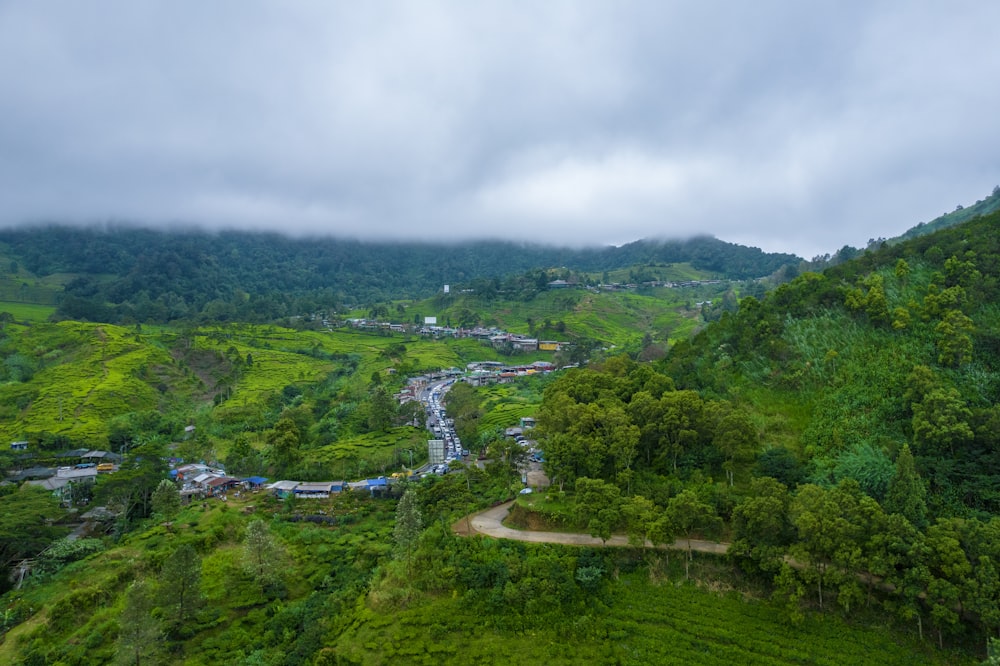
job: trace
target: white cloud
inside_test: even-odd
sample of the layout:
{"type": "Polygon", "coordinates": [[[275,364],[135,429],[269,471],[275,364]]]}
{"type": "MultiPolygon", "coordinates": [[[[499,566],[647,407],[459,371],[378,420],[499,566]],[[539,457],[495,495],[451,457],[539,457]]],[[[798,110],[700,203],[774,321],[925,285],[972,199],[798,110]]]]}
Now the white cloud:
{"type": "Polygon", "coordinates": [[[642,237],[710,233],[727,240],[811,256],[893,233],[984,196],[999,181],[1000,128],[994,118],[1000,91],[992,82],[1000,62],[993,32],[1000,23],[1000,4],[967,1],[947,4],[887,2],[587,2],[280,3],[263,1],[155,4],[102,0],[90,3],[13,1],[0,6],[0,225],[33,220],[133,219],[147,224],[183,223],[382,238],[512,237],[578,243],[623,243],[642,237]]]}

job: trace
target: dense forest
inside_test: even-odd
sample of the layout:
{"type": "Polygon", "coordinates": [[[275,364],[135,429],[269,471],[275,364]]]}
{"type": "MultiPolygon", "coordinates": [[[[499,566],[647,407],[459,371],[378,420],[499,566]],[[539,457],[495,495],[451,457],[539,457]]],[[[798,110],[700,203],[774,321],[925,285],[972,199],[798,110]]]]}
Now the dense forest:
{"type": "Polygon", "coordinates": [[[102,322],[164,322],[182,319],[266,322],[281,317],[406,298],[424,298],[440,291],[443,284],[460,285],[479,279],[496,279],[542,267],[602,273],[642,263],[689,263],[697,269],[734,279],[763,277],[799,259],[793,255],[769,253],[704,236],[684,241],[641,241],[619,248],[571,249],[500,241],[456,244],[370,243],[326,238],[294,239],[285,236],[232,232],[212,233],[169,233],[133,228],[78,228],[54,227],[0,231],[0,242],[11,262],[35,276],[70,275],[59,303],[59,317],[102,322]]]}
{"type": "MultiPolygon", "coordinates": [[[[460,436],[482,459],[455,463],[456,472],[411,480],[383,493],[349,492],[324,500],[281,500],[266,494],[182,504],[166,474],[170,458],[211,458],[237,473],[308,479],[384,474],[409,466],[426,433],[411,424],[420,412],[389,399],[412,373],[498,355],[472,340],[434,341],[372,334],[306,331],[240,323],[162,328],[80,323],[2,323],[7,418],[37,408],[58,425],[73,394],[84,396],[65,417],[127,455],[118,473],[100,478],[88,495],[63,504],[39,488],[6,484],[0,491],[6,511],[0,534],[6,571],[31,558],[32,575],[5,594],[0,659],[23,664],[132,662],[281,664],[601,662],[614,663],[970,663],[986,658],[1000,623],[1000,211],[910,239],[878,243],[819,272],[803,272],[772,291],[730,294],[728,307],[702,311],[712,322],[651,358],[638,346],[595,348],[588,364],[502,386],[455,385],[444,402],[460,436]],[[587,533],[599,540],[587,547],[474,537],[468,514],[512,498],[512,523],[524,529],[587,533]],[[504,431],[522,416],[536,416],[535,454],[552,485],[521,495],[529,451],[504,431]],[[81,500],[111,508],[92,539],[64,540],[81,500]],[[35,376],[56,369],[67,396],[32,384],[35,376]],[[699,553],[698,541],[719,542],[724,555],[699,553]],[[601,548],[617,535],[628,547],[601,548]]],[[[532,291],[547,275],[535,268],[490,284],[532,291]]],[[[43,458],[75,443],[39,434],[30,441],[43,458]]],[[[8,453],[5,468],[21,464],[8,453]]]]}
{"type": "Polygon", "coordinates": [[[900,244],[885,244],[821,274],[806,273],[762,298],[744,297],[738,310],[676,347],[653,368],[618,357],[559,379],[547,390],[538,417],[549,476],[561,487],[575,490],[591,531],[606,538],[613,530],[632,529],[641,537],[667,543],[679,535],[726,530],[734,542],[729,554],[746,573],[768,578],[775,594],[797,607],[806,595],[821,608],[835,601],[846,611],[881,594],[886,610],[936,632],[939,643],[996,635],[1000,627],[1000,493],[1000,345],[997,304],[1000,300],[1000,212],[900,244]]]}

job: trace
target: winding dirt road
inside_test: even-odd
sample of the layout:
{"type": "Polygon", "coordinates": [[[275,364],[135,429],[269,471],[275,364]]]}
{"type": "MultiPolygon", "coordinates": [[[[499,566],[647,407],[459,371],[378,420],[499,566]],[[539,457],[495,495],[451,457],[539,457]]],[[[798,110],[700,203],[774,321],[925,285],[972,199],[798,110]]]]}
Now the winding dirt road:
{"type": "MultiPolygon", "coordinates": [[[[472,533],[498,538],[538,543],[550,543],[586,546],[629,546],[627,537],[623,535],[614,535],[606,542],[586,534],[536,531],[530,530],[518,530],[506,527],[502,523],[509,513],[514,501],[510,501],[462,519],[453,525],[453,529],[457,534],[468,536],[472,533]]],[[[729,544],[692,539],[690,543],[691,550],[704,553],[723,554],[727,552],[729,544]]],[[[668,548],[680,550],[688,550],[688,539],[679,539],[668,548]]],[[[653,547],[652,542],[646,542],[647,547],[653,547]]]]}

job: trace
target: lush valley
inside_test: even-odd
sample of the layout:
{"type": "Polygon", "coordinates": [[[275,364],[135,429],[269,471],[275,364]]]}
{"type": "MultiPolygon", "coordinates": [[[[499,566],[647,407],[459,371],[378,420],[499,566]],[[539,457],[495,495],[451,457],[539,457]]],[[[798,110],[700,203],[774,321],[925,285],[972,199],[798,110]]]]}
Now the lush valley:
{"type": "MultiPolygon", "coordinates": [[[[7,571],[28,557],[34,569],[19,588],[7,590],[0,661],[26,664],[132,662],[302,664],[403,663],[971,663],[986,656],[988,638],[1000,632],[1000,407],[1000,212],[904,240],[881,244],[818,273],[806,272],[766,293],[761,282],[725,282],[677,288],[642,283],[705,280],[726,274],[707,254],[669,259],[655,242],[618,248],[623,267],[597,252],[583,260],[508,266],[508,272],[415,282],[397,257],[414,290],[394,292],[390,279],[334,318],[347,293],[326,292],[289,264],[288,284],[274,283],[284,310],[261,310],[261,323],[240,319],[266,293],[220,261],[221,239],[206,239],[168,280],[148,302],[184,304],[184,316],[125,318],[141,273],[108,237],[97,235],[107,273],[99,277],[85,252],[59,263],[15,234],[2,239],[17,278],[72,274],[64,295],[45,305],[3,306],[2,434],[29,442],[29,456],[4,452],[4,469],[54,463],[65,448],[107,448],[128,453],[116,474],[99,477],[86,503],[111,507],[93,538],[59,541],[75,522],[55,498],[37,488],[7,484],[0,491],[7,513],[0,536],[7,571]],[[586,366],[478,388],[456,383],[445,402],[461,438],[484,457],[455,464],[459,471],[394,486],[384,493],[346,492],[324,500],[276,499],[263,491],[178,505],[166,473],[169,458],[218,461],[234,474],[315,480],[383,475],[424,462],[428,432],[411,424],[423,411],[391,400],[410,376],[478,361],[577,360],[586,366]],[[461,516],[508,498],[521,486],[529,451],[502,432],[526,415],[538,418],[532,437],[552,485],[518,501],[521,521],[602,538],[625,533],[632,547],[604,548],[519,543],[469,535],[461,516]],[[470,338],[454,339],[323,324],[328,319],[362,318],[418,326],[427,316],[454,327],[484,326],[569,343],[565,352],[512,353],[470,338]],[[106,308],[97,322],[76,322],[65,306],[73,298],[106,308]],[[693,537],[731,544],[725,557],[693,552],[682,545],[693,537]],[[237,290],[203,299],[205,275],[237,290]],[[580,286],[549,289],[555,278],[580,286]]],[[[752,270],[733,258],[733,279],[752,270]]]]}

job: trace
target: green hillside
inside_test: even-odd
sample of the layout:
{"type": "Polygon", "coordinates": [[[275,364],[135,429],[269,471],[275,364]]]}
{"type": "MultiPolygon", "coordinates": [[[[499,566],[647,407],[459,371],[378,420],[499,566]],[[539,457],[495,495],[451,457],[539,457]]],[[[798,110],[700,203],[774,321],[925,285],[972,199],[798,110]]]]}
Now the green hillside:
{"type": "Polygon", "coordinates": [[[819,274],[805,274],[758,301],[743,301],[739,311],[675,350],[665,367],[681,386],[695,388],[738,401],[760,416],[764,440],[790,448],[798,456],[836,479],[843,475],[838,466],[858,451],[873,450],[893,458],[903,443],[910,443],[932,485],[931,502],[943,512],[1000,511],[1000,497],[994,489],[996,434],[992,427],[1000,385],[1000,351],[997,335],[1000,314],[997,310],[1000,212],[867,254],[861,258],[819,274]],[[948,418],[956,419],[951,441],[939,429],[948,418]],[[947,452],[950,465],[941,467],[934,461],[947,452]],[[931,412],[930,394],[938,401],[931,412]]]}
{"type": "MultiPolygon", "coordinates": [[[[128,654],[142,663],[201,664],[228,663],[386,663],[507,664],[543,660],[555,664],[606,663],[917,664],[971,663],[960,655],[936,650],[909,637],[892,625],[868,626],[862,620],[819,616],[791,623],[781,605],[746,597],[746,591],[683,582],[678,566],[659,559],[652,580],[638,552],[510,543],[453,536],[436,523],[442,501],[461,502],[458,484],[442,482],[419,491],[429,528],[416,545],[409,584],[401,583],[406,560],[394,546],[394,501],[347,493],[332,499],[285,505],[261,494],[184,507],[167,523],[147,522],[116,543],[91,539],[63,545],[39,559],[28,586],[6,595],[0,662],[12,664],[52,663],[100,664],[128,654]],[[262,547],[270,566],[260,574],[248,566],[247,555],[262,547]],[[264,529],[263,546],[249,540],[252,520],[264,529]],[[186,585],[187,597],[176,594],[186,585]]],[[[697,570],[707,577],[717,565],[708,560],[697,570]]]]}
{"type": "MultiPolygon", "coordinates": [[[[985,659],[1000,622],[1000,211],[898,243],[887,243],[819,273],[805,273],[769,293],[750,281],[683,287],[600,288],[592,284],[664,278],[657,270],[715,278],[716,244],[699,244],[701,264],[662,260],[657,243],[623,247],[629,267],[533,268],[503,277],[454,280],[455,293],[378,295],[357,311],[380,321],[492,326],[585,349],[580,367],[479,389],[459,382],[444,400],[465,445],[484,448],[484,459],[452,462],[453,471],[378,489],[283,501],[261,490],[183,503],[167,472],[170,458],[223,463],[231,475],[314,481],[384,475],[425,461],[427,431],[412,425],[421,407],[391,398],[410,376],[475,360],[570,360],[570,352],[509,355],[479,342],[326,326],[295,314],[322,310],[310,286],[291,296],[219,293],[206,301],[201,279],[188,283],[190,301],[148,292],[150,312],[188,302],[186,314],[157,325],[121,316],[138,302],[111,299],[110,283],[78,274],[71,296],[101,307],[119,323],[51,322],[32,310],[10,311],[0,324],[0,431],[10,440],[28,440],[28,452],[2,451],[3,471],[63,463],[55,455],[71,447],[106,448],[126,454],[120,468],[62,501],[37,485],[2,484],[0,663],[342,664],[417,663],[974,663],[985,659]],[[530,414],[549,487],[536,487],[518,506],[518,525],[543,529],[558,516],[558,531],[629,539],[630,547],[574,546],[472,536],[468,514],[520,495],[530,452],[500,431],[530,414]],[[95,506],[107,507],[83,540],[61,540],[95,506]],[[262,306],[267,323],[237,322],[241,302],[262,306]],[[556,275],[578,286],[549,289],[556,275]]],[[[18,255],[9,244],[4,255],[25,281],[54,254],[18,255]]],[[[181,252],[171,289],[198,273],[181,252]]],[[[130,258],[102,241],[104,264],[130,266],[130,258]]]]}
{"type": "Polygon", "coordinates": [[[701,324],[701,311],[694,303],[719,297],[733,287],[728,282],[701,287],[644,289],[616,291],[578,288],[542,291],[529,300],[496,298],[487,300],[474,294],[442,295],[408,305],[403,316],[415,313],[421,316],[436,316],[439,323],[471,327],[478,325],[491,326],[541,339],[568,340],[588,338],[606,345],[636,347],[646,333],[659,342],[687,337],[701,324]]]}
{"type": "MultiPolygon", "coordinates": [[[[177,426],[196,419],[206,432],[217,432],[225,440],[228,425],[262,420],[271,402],[287,387],[320,385],[336,374],[342,396],[365,394],[371,375],[395,372],[390,383],[421,372],[449,367],[464,367],[473,360],[557,360],[552,351],[506,356],[475,339],[432,340],[413,334],[392,336],[341,329],[332,331],[245,324],[157,327],[29,320],[32,310],[14,307],[13,322],[5,328],[0,346],[7,381],[0,385],[0,436],[13,440],[67,439],[80,446],[105,448],[112,418],[152,409],[171,416],[177,426]]],[[[586,351],[595,346],[639,351],[644,340],[662,343],[685,337],[702,324],[700,311],[691,301],[700,295],[732,289],[723,283],[699,288],[596,292],[584,289],[544,290],[528,301],[497,299],[488,302],[472,293],[443,296],[401,305],[391,316],[403,322],[433,314],[443,323],[493,326],[539,338],[575,343],[586,351]]]]}

